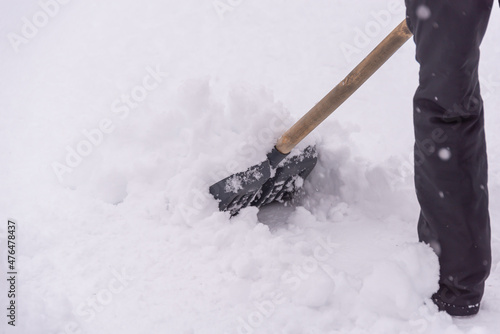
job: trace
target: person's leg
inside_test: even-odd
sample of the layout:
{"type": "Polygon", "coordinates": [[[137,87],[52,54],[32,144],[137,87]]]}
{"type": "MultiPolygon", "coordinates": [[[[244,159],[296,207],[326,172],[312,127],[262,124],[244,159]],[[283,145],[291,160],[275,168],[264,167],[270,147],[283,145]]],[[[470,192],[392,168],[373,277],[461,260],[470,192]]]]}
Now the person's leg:
{"type": "Polygon", "coordinates": [[[489,20],[493,0],[406,0],[408,26],[413,33],[416,46],[416,58],[420,65],[419,86],[414,97],[415,159],[415,187],[421,210],[418,226],[419,240],[431,245],[439,256],[440,266],[440,290],[432,297],[439,308],[453,315],[467,315],[477,313],[491,265],[490,228],[488,208],[487,161],[484,128],[483,103],[480,94],[478,78],[479,48],[489,20]]]}

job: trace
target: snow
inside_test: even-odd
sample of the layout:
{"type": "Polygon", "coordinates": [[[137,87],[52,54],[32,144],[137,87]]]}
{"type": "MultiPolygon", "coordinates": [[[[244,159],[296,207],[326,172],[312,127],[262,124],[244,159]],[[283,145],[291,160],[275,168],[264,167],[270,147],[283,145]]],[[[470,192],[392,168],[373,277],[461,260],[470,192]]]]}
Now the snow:
{"type": "Polygon", "coordinates": [[[417,14],[418,18],[424,20],[428,19],[431,15],[431,11],[428,7],[424,5],[421,5],[417,7],[417,14]]]}
{"type": "MultiPolygon", "coordinates": [[[[260,172],[258,167],[252,166],[241,174],[237,174],[233,175],[228,179],[227,179],[225,184],[224,191],[230,193],[228,192],[236,193],[243,188],[244,185],[254,180],[260,180],[264,175],[260,172]]],[[[270,175],[270,173],[267,174],[270,175]]]]}
{"type": "MultiPolygon", "coordinates": [[[[306,195],[298,207],[247,208],[230,220],[207,191],[212,183],[263,161],[279,136],[348,73],[405,16],[402,0],[239,1],[95,1],[32,0],[19,2],[0,1],[1,37],[0,87],[1,213],[0,235],[2,259],[6,259],[7,218],[17,220],[18,316],[15,329],[2,320],[0,333],[287,333],[494,333],[500,324],[500,272],[496,255],[499,251],[500,183],[499,99],[500,69],[495,65],[499,55],[500,15],[496,7],[483,43],[481,71],[486,110],[490,174],[493,264],[480,314],[468,319],[453,318],[439,311],[428,299],[437,288],[438,262],[431,248],[416,241],[418,210],[412,182],[412,96],[416,87],[418,67],[414,60],[414,45],[409,41],[390,61],[293,151],[317,144],[319,163],[304,184],[306,195]],[[24,40],[14,48],[8,38],[12,32],[24,40]],[[39,27],[29,28],[34,16],[39,27]]],[[[0,279],[0,303],[7,308],[6,279],[0,279]]]]}
{"type": "Polygon", "coordinates": [[[438,154],[439,158],[443,160],[444,161],[448,161],[451,157],[451,152],[449,148],[441,148],[440,150],[439,148],[438,154]]]}

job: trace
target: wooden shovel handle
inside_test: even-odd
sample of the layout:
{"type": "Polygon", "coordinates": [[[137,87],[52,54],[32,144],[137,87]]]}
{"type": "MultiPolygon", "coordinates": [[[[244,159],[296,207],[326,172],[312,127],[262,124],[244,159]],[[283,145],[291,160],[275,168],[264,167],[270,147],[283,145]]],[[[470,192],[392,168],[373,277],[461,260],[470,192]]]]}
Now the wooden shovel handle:
{"type": "Polygon", "coordinates": [[[402,21],[383,41],[334,88],[305,115],[280,137],[276,145],[277,150],[284,154],[288,154],[296,145],[332,113],[346,100],[373,74],[413,35],[408,28],[405,20],[402,21]]]}

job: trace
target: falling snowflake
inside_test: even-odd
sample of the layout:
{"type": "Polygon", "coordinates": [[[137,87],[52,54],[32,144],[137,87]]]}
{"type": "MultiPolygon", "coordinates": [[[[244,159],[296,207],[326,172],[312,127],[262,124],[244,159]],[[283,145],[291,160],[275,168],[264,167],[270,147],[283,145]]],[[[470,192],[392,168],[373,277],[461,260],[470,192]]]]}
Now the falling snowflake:
{"type": "Polygon", "coordinates": [[[438,155],[442,161],[448,161],[451,157],[452,156],[451,151],[449,148],[442,148],[438,151],[438,155]]]}
{"type": "Polygon", "coordinates": [[[416,13],[418,18],[422,20],[427,20],[431,15],[431,11],[428,6],[423,5],[419,5],[416,11],[416,13]]]}

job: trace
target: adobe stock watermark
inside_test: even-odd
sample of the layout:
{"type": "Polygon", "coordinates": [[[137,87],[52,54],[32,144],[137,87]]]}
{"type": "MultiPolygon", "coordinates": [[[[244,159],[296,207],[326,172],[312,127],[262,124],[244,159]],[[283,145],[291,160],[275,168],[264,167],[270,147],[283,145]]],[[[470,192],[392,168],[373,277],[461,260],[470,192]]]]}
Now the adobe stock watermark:
{"type": "Polygon", "coordinates": [[[487,101],[490,98],[495,95],[497,91],[500,86],[500,81],[497,80],[491,72],[487,77],[485,77],[481,75],[479,80],[480,82],[481,90],[481,94],[483,101],[487,101]]]}
{"type": "MultiPolygon", "coordinates": [[[[115,131],[117,123],[110,118],[103,118],[98,122],[97,126],[91,129],[85,129],[81,131],[83,138],[73,146],[66,146],[66,154],[63,162],[55,161],[51,164],[52,169],[58,180],[62,183],[64,174],[70,173],[82,163],[85,157],[90,156],[98,146],[102,144],[105,138],[115,131]]],[[[159,87],[167,76],[167,73],[161,72],[159,64],[154,68],[150,66],[145,68],[146,74],[143,78],[140,84],[133,87],[128,94],[124,93],[118,98],[113,101],[110,106],[111,112],[117,117],[122,120],[126,119],[129,115],[131,110],[137,109],[141,103],[145,101],[149,94],[159,87]]]]}
{"type": "MultiPolygon", "coordinates": [[[[310,247],[312,255],[306,258],[302,263],[293,265],[291,269],[286,271],[281,277],[280,284],[288,294],[296,292],[304,282],[310,278],[317,271],[322,270],[334,283],[335,279],[332,275],[331,270],[326,262],[330,257],[339,245],[333,242],[330,236],[317,239],[317,243],[314,247],[310,247]]],[[[254,310],[245,316],[237,318],[238,324],[236,334],[252,334],[262,327],[266,320],[270,319],[275,313],[279,306],[287,302],[283,292],[276,292],[271,294],[270,298],[262,301],[253,302],[254,310]]]]}
{"type": "Polygon", "coordinates": [[[378,37],[384,28],[392,24],[395,19],[399,20],[404,17],[405,9],[404,2],[399,0],[388,0],[387,3],[386,9],[370,12],[371,20],[365,23],[363,27],[354,27],[354,37],[352,42],[342,42],[339,46],[347,62],[352,63],[354,56],[359,54],[372,43],[373,39],[378,37]]]}
{"type": "Polygon", "coordinates": [[[426,159],[437,151],[444,160],[447,160],[446,156],[449,152],[445,145],[444,145],[448,139],[448,137],[442,128],[434,128],[429,137],[417,142],[416,148],[409,150],[410,152],[407,158],[403,162],[399,168],[399,173],[403,178],[415,175],[414,174],[414,166],[420,166],[424,163],[426,159]]]}
{"type": "MultiPolygon", "coordinates": [[[[428,137],[417,143],[417,148],[412,147],[408,149],[408,155],[404,160],[399,168],[399,176],[404,177],[402,178],[414,176],[414,166],[421,166],[430,155],[437,153],[442,160],[450,160],[452,152],[447,149],[445,144],[448,138],[443,128],[439,127],[433,129],[428,137]]],[[[462,107],[456,104],[449,109],[445,111],[444,120],[448,119],[449,127],[454,131],[458,131],[464,122],[471,114],[462,107]]],[[[482,90],[481,94],[484,103],[477,102],[475,108],[479,108],[483,106],[485,101],[494,96],[500,86],[500,82],[491,74],[486,77],[480,77],[480,82],[482,90]]],[[[479,111],[470,110],[474,113],[479,111]]],[[[417,108],[416,112],[420,112],[417,108]]]]}
{"type": "Polygon", "coordinates": [[[39,8],[30,18],[25,16],[21,17],[22,25],[19,31],[21,33],[13,32],[7,33],[7,37],[14,51],[17,53],[21,45],[27,44],[37,36],[40,30],[46,27],[60,12],[63,7],[73,0],[41,0],[38,2],[39,8]]]}
{"type": "Polygon", "coordinates": [[[272,141],[277,133],[282,133],[288,128],[286,124],[287,114],[283,112],[276,112],[268,122],[266,127],[259,129],[258,133],[242,141],[241,145],[236,149],[234,158],[230,159],[224,164],[224,168],[216,172],[212,171],[209,172],[210,180],[210,184],[201,181],[202,186],[191,189],[189,198],[191,199],[189,204],[182,203],[177,207],[184,221],[188,221],[205,209],[214,198],[209,194],[207,190],[209,186],[233,174],[247,170],[251,166],[243,165],[241,161],[255,160],[261,151],[263,146],[272,141]]]}
{"type": "MultiPolygon", "coordinates": [[[[243,159],[250,160],[255,160],[259,153],[262,153],[262,147],[275,139],[276,135],[284,132],[288,127],[286,122],[288,115],[283,112],[277,112],[272,117],[267,124],[267,126],[260,129],[257,134],[253,134],[245,139],[237,148],[235,152],[236,156],[235,158],[226,162],[224,170],[220,170],[216,173],[210,171],[210,175],[213,182],[216,182],[232,174],[246,170],[249,166],[243,166],[240,161],[243,159]]],[[[272,146],[268,149],[271,150],[272,146]]]]}
{"type": "Polygon", "coordinates": [[[404,331],[400,333],[402,334],[417,334],[426,333],[427,331],[429,326],[429,322],[425,319],[421,318],[422,319],[415,319],[409,320],[410,332],[404,331]]]}
{"type": "Polygon", "coordinates": [[[83,332],[81,327],[81,323],[86,322],[91,322],[97,315],[105,310],[113,301],[117,295],[121,293],[134,281],[134,277],[130,276],[127,272],[125,268],[122,268],[120,272],[115,269],[111,270],[112,277],[105,286],[87,299],[76,306],[71,313],[75,316],[73,320],[68,322],[62,326],[62,330],[56,334],[82,334],[83,332]]]}
{"type": "Polygon", "coordinates": [[[225,20],[226,14],[232,12],[244,2],[244,0],[213,0],[212,3],[214,9],[221,20],[225,20]]]}

